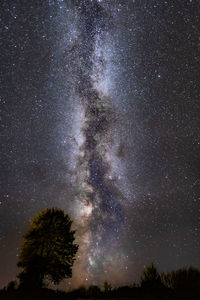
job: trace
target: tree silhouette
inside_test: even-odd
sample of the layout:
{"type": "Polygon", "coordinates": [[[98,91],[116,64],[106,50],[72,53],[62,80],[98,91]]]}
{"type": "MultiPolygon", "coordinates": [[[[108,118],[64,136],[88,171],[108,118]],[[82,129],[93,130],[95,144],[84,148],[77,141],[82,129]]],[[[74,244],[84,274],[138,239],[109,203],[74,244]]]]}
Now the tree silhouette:
{"type": "Polygon", "coordinates": [[[75,259],[75,255],[78,249],[78,245],[74,244],[75,236],[74,238],[75,231],[71,230],[72,221],[70,219],[68,215],[61,210],[56,208],[42,210],[37,216],[33,218],[27,232],[23,237],[23,241],[19,257],[18,266],[24,269],[18,276],[22,285],[23,284],[27,286],[36,286],[40,287],[43,285],[46,278],[56,284],[60,282],[64,278],[72,276],[72,267],[75,259]]]}
{"type": "Polygon", "coordinates": [[[111,284],[106,281],[105,281],[103,285],[103,289],[105,294],[109,294],[112,290],[112,288],[111,284]]]}
{"type": "Polygon", "coordinates": [[[152,289],[163,288],[164,286],[161,280],[161,277],[153,263],[152,263],[144,270],[143,275],[141,278],[141,287],[147,289],[152,289]]]}
{"type": "Polygon", "coordinates": [[[172,271],[166,274],[163,274],[163,281],[168,288],[176,289],[191,288],[200,287],[200,272],[199,270],[192,267],[188,268],[190,269],[181,269],[174,271],[172,271]]]}

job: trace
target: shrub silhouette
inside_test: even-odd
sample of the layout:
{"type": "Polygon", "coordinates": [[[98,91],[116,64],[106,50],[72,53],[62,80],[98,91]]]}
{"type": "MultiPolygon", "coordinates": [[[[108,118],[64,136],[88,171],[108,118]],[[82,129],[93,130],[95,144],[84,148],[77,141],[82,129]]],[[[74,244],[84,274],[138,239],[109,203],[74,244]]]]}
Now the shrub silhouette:
{"type": "Polygon", "coordinates": [[[75,259],[75,255],[78,249],[78,245],[74,244],[75,237],[74,236],[75,231],[71,230],[72,221],[70,219],[68,215],[61,210],[56,208],[43,210],[32,220],[27,232],[23,237],[23,241],[19,257],[18,266],[24,269],[18,276],[20,280],[20,284],[28,287],[31,286],[35,286],[40,287],[44,285],[44,279],[47,279],[56,284],[60,282],[64,278],[72,276],[72,267],[75,259]]]}
{"type": "Polygon", "coordinates": [[[80,286],[80,287],[76,289],[72,292],[71,293],[77,297],[81,297],[85,298],[87,294],[87,288],[86,290],[85,286],[80,286]]]}
{"type": "Polygon", "coordinates": [[[101,291],[99,287],[95,285],[91,285],[91,287],[90,285],[87,291],[87,296],[90,297],[97,297],[101,295],[101,291]]]}
{"type": "Polygon", "coordinates": [[[10,281],[7,286],[6,289],[7,292],[14,291],[16,288],[17,290],[17,282],[15,281],[10,281]]]}
{"type": "Polygon", "coordinates": [[[115,292],[114,290],[115,294],[120,294],[124,295],[125,293],[125,295],[130,293],[131,291],[132,293],[133,287],[129,286],[120,286],[122,287],[118,287],[116,290],[115,288],[115,292]]]}

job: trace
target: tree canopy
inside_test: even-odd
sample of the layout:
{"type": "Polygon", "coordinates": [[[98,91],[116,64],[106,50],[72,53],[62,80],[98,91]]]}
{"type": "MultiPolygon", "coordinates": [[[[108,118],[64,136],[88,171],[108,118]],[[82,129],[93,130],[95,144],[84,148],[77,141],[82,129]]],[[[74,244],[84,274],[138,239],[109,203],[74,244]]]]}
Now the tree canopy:
{"type": "Polygon", "coordinates": [[[75,260],[75,256],[78,249],[78,245],[74,243],[75,238],[74,236],[75,232],[71,228],[72,222],[69,216],[65,212],[60,209],[55,208],[42,210],[37,216],[33,218],[29,227],[26,233],[23,237],[23,240],[19,257],[18,266],[23,268],[24,270],[19,276],[21,282],[29,282],[29,284],[37,286],[42,286],[45,278],[47,278],[55,284],[59,283],[63,279],[72,276],[72,267],[75,260]]]}

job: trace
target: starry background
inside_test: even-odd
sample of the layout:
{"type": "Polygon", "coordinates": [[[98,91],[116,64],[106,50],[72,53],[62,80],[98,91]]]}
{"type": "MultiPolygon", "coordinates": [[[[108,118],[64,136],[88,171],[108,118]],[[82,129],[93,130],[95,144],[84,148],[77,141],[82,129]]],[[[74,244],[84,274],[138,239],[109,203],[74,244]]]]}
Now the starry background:
{"type": "Polygon", "coordinates": [[[200,5],[198,0],[159,0],[120,0],[84,0],[80,1],[42,0],[30,1],[0,0],[0,51],[1,151],[0,245],[0,286],[5,286],[19,271],[16,266],[22,236],[25,232],[31,218],[43,208],[55,206],[66,210],[73,219],[80,248],[73,271],[73,278],[63,283],[62,288],[75,287],[81,284],[101,284],[106,279],[114,285],[130,284],[138,280],[144,267],[153,261],[161,272],[192,265],[200,269],[200,162],[199,85],[200,5]]]}

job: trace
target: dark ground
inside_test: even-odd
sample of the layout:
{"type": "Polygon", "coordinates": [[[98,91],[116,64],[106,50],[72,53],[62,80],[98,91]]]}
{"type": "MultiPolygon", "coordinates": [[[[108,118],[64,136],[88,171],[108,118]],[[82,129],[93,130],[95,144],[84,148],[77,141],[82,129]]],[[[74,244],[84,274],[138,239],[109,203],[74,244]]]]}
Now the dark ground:
{"type": "Polygon", "coordinates": [[[17,290],[8,292],[4,291],[1,291],[0,296],[0,300],[41,300],[39,299],[46,300],[67,300],[67,299],[71,300],[75,300],[87,299],[91,300],[94,299],[115,300],[115,299],[119,300],[123,300],[127,299],[128,300],[132,299],[139,300],[165,300],[169,299],[176,300],[200,300],[200,288],[191,290],[191,289],[171,291],[166,289],[161,291],[146,291],[139,289],[134,289],[130,291],[119,293],[115,295],[113,294],[105,296],[98,297],[82,298],[78,295],[74,293],[67,293],[59,291],[55,291],[48,289],[21,290],[17,290]]]}

